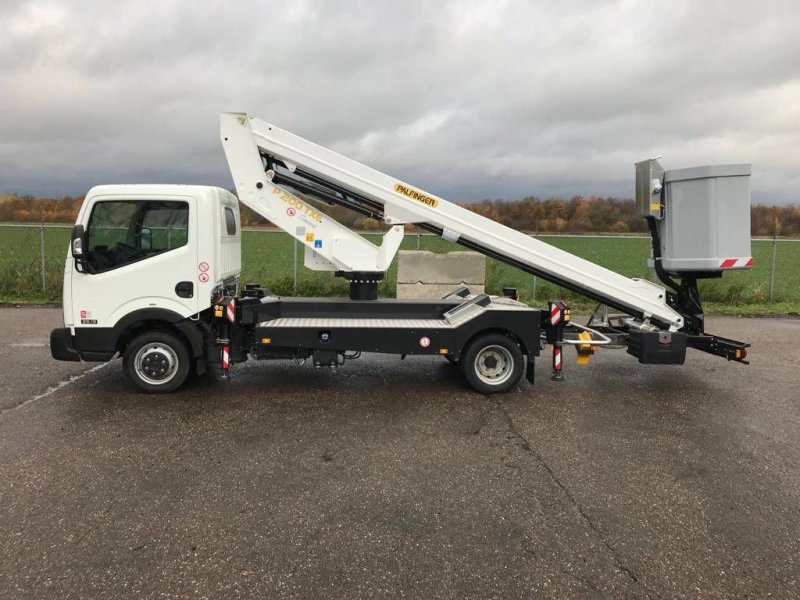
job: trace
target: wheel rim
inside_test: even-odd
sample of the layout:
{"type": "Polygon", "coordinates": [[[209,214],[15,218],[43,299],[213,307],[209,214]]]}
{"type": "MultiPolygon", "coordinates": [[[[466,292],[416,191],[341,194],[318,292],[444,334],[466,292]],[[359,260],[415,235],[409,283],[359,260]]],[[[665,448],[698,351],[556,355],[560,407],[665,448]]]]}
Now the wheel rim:
{"type": "Polygon", "coordinates": [[[509,380],[513,373],[514,364],[514,360],[509,350],[499,345],[491,345],[480,350],[476,356],[474,366],[475,373],[480,381],[489,385],[500,385],[509,380]]]}
{"type": "Polygon", "coordinates": [[[160,342],[152,342],[142,347],[137,353],[134,360],[134,366],[137,376],[150,385],[162,385],[172,380],[177,373],[178,361],[177,353],[168,345],[160,342]]]}

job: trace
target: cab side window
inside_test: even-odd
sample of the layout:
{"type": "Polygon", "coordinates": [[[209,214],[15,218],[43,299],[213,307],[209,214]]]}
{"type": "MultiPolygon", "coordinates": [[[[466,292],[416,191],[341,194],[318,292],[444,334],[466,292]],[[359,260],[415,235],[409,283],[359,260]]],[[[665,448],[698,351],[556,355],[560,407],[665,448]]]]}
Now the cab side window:
{"type": "Polygon", "coordinates": [[[224,212],[226,231],[228,235],[236,235],[236,221],[234,213],[232,209],[228,207],[224,207],[224,212]]]}
{"type": "Polygon", "coordinates": [[[149,201],[128,200],[124,201],[101,201],[94,205],[88,225],[87,261],[93,272],[103,272],[142,260],[186,245],[188,241],[188,220],[189,210],[188,203],[179,201],[149,201]]]}

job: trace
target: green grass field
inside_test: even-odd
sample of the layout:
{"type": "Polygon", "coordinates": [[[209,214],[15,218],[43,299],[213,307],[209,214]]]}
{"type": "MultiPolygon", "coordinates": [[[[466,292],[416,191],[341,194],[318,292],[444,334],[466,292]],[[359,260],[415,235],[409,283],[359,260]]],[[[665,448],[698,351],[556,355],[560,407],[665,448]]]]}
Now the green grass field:
{"type": "MultiPolygon", "coordinates": [[[[46,286],[41,286],[40,231],[39,226],[11,227],[0,225],[0,302],[60,302],[62,275],[70,231],[70,227],[44,228],[46,286]]],[[[277,293],[322,296],[347,294],[347,283],[331,274],[311,272],[303,266],[303,247],[297,246],[296,285],[293,276],[294,241],[282,232],[244,231],[243,236],[243,280],[261,282],[277,293]]],[[[701,285],[702,297],[712,310],[728,312],[770,313],[769,286],[773,244],[772,240],[754,240],[752,247],[756,265],[751,270],[726,273],[722,279],[703,281],[701,285]]],[[[645,263],[649,252],[649,240],[645,238],[619,237],[538,236],[544,241],[629,277],[653,278],[645,263]]],[[[500,294],[503,287],[517,287],[525,301],[543,302],[555,298],[563,298],[578,307],[590,305],[577,296],[539,279],[533,296],[534,278],[527,273],[487,258],[487,291],[500,294]]],[[[800,241],[780,240],[777,246],[773,312],[800,312],[800,241]]],[[[401,249],[420,249],[441,252],[464,250],[460,246],[431,235],[409,234],[404,241],[401,249]]],[[[393,264],[379,290],[383,296],[394,296],[397,267],[393,264]]],[[[379,235],[367,235],[374,242],[379,241],[379,235]]]]}

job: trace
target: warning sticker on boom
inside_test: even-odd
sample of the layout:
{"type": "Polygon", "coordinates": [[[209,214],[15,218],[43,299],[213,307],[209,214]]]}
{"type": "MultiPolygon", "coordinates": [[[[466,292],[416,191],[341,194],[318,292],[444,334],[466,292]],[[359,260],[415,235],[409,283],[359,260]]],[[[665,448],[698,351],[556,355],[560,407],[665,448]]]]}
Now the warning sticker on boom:
{"type": "Polygon", "coordinates": [[[394,186],[395,191],[403,195],[427,205],[432,208],[436,208],[438,205],[438,200],[414,189],[399,183],[394,186]]]}

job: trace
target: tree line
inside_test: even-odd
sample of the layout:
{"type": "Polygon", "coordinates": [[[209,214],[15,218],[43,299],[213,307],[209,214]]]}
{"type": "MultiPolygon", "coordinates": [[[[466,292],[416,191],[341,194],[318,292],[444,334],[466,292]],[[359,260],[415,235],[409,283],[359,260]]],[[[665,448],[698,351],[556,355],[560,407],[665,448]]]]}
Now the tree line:
{"type": "MultiPolygon", "coordinates": [[[[516,201],[496,199],[462,204],[465,208],[518,230],[533,233],[613,233],[617,234],[646,233],[646,221],[638,215],[633,200],[612,197],[576,196],[568,200],[560,198],[541,199],[531,196],[516,201]]],[[[37,223],[74,223],[84,197],[41,198],[28,195],[12,195],[0,195],[0,222],[37,223]]],[[[751,231],[753,236],[770,236],[775,235],[800,237],[800,205],[773,206],[755,203],[751,208],[751,231]]],[[[343,224],[357,230],[380,230],[385,227],[382,223],[365,217],[341,207],[322,205],[321,209],[343,224]]],[[[249,227],[270,227],[270,222],[241,204],[242,225],[249,227]]]]}

